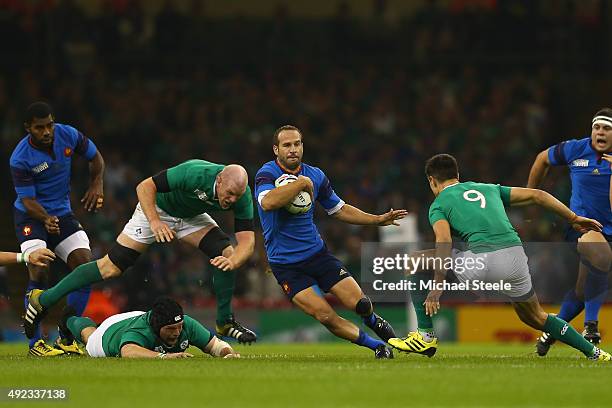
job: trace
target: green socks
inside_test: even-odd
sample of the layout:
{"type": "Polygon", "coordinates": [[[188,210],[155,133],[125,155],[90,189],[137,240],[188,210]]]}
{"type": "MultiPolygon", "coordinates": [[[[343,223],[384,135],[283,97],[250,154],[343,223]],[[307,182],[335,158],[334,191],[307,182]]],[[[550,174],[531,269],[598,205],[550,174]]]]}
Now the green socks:
{"type": "Polygon", "coordinates": [[[217,299],[217,312],[216,323],[221,326],[228,320],[232,313],[232,306],[231,304],[234,290],[236,271],[227,271],[225,272],[218,268],[214,268],[213,275],[213,289],[217,299]]]}
{"type": "MultiPolygon", "coordinates": [[[[425,307],[424,303],[428,293],[426,290],[416,289],[410,292],[413,305],[416,313],[417,319],[417,326],[420,333],[431,331],[433,334],[433,322],[432,317],[427,315],[425,312],[425,307]]],[[[422,280],[428,279],[427,274],[419,273],[421,274],[415,274],[412,280],[414,282],[416,282],[418,288],[420,284],[418,283],[422,280]]]]}
{"type": "Polygon", "coordinates": [[[592,357],[594,352],[595,346],[591,343],[584,339],[584,337],[575,330],[570,324],[559,318],[551,314],[549,314],[544,327],[543,331],[549,333],[552,337],[581,351],[588,357],[592,357]]]}
{"type": "Polygon", "coordinates": [[[61,298],[74,291],[94,283],[102,281],[103,279],[98,268],[96,261],[92,261],[76,268],[53,287],[42,293],[39,299],[40,304],[46,308],[48,308],[56,304],[61,298]]]}
{"type": "Polygon", "coordinates": [[[68,328],[75,339],[81,344],[85,344],[81,337],[82,330],[88,327],[96,327],[95,322],[91,319],[87,317],[82,317],[72,316],[67,319],[67,324],[68,328]]]}

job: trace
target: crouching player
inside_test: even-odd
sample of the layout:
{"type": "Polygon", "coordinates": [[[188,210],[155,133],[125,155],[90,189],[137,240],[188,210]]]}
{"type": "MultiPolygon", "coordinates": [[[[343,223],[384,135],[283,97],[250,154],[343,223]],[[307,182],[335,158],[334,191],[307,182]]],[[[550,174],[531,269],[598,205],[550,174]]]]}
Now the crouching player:
{"type": "Polygon", "coordinates": [[[71,308],[67,308],[58,329],[63,340],[77,341],[85,345],[90,357],[158,358],[166,359],[194,357],[185,351],[192,345],[215,357],[240,357],[229,344],[219,339],[198,322],[184,313],[181,306],[174,300],[164,297],[157,300],[149,312],[137,311],[118,314],[107,318],[99,327],[89,318],[76,316],[71,308]]]}
{"type": "MultiPolygon", "coordinates": [[[[608,361],[612,359],[610,355],[585,339],[565,321],[543,310],[533,289],[526,256],[520,239],[505,211],[505,206],[523,206],[535,204],[547,209],[566,219],[573,228],[582,233],[590,230],[601,231],[602,225],[595,220],[579,216],[550,194],[540,190],[470,182],[460,182],[457,161],[449,154],[440,154],[428,159],[425,170],[431,189],[436,197],[429,210],[429,219],[435,234],[436,242],[435,257],[442,259],[462,257],[465,265],[475,266],[455,275],[460,282],[478,281],[497,283],[502,281],[510,283],[510,289],[500,291],[509,298],[520,320],[532,328],[550,333],[552,337],[577,349],[593,360],[608,361]],[[452,231],[468,244],[469,251],[451,254],[452,231]]],[[[390,339],[389,344],[403,351],[434,356],[438,342],[433,330],[432,317],[440,308],[439,299],[443,290],[435,288],[424,298],[424,290],[415,290],[411,294],[418,321],[418,331],[411,333],[404,339],[390,339]]],[[[439,266],[434,277],[436,285],[444,284],[446,271],[439,266]]]]}

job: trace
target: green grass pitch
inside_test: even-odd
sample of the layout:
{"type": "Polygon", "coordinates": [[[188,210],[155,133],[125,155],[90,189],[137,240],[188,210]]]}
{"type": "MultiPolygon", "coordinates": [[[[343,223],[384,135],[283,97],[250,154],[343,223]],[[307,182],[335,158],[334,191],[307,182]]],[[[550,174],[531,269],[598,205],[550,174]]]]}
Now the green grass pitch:
{"type": "Polygon", "coordinates": [[[312,407],[316,408],[327,407],[526,407],[611,406],[612,364],[590,362],[566,346],[555,346],[547,358],[537,358],[529,345],[466,345],[444,344],[434,358],[396,353],[395,360],[376,361],[371,352],[351,344],[264,344],[253,346],[236,346],[243,358],[239,360],[213,359],[198,352],[195,358],[187,360],[129,360],[112,358],[98,359],[83,357],[38,358],[24,356],[25,344],[0,344],[0,387],[67,388],[70,396],[67,402],[10,403],[0,401],[0,408],[5,406],[108,407],[312,407]]]}

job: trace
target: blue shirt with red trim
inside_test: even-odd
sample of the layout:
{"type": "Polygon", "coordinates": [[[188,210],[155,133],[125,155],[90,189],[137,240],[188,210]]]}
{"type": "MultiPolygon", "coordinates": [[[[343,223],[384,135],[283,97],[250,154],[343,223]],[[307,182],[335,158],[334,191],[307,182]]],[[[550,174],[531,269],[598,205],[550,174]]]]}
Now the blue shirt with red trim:
{"type": "Polygon", "coordinates": [[[76,129],[70,126],[56,123],[54,127],[54,140],[52,150],[47,151],[34,147],[31,142],[29,133],[20,141],[12,153],[10,160],[10,168],[17,197],[14,203],[15,208],[26,213],[22,198],[34,198],[50,215],[61,216],[72,212],[70,202],[70,183],[72,155],[76,153],[91,161],[97,153],[97,149],[94,143],[76,129]]]}
{"type": "Polygon", "coordinates": [[[598,220],[604,227],[603,232],[607,235],[612,234],[612,218],[610,190],[611,172],[610,163],[606,162],[598,152],[593,149],[590,136],[582,139],[564,141],[548,149],[548,157],[551,164],[555,166],[565,165],[569,167],[572,189],[570,207],[576,214],[598,220]]]}
{"type": "MultiPolygon", "coordinates": [[[[270,161],[262,166],[257,173],[255,179],[255,195],[260,220],[264,236],[264,242],[269,262],[275,264],[290,264],[303,261],[314,255],[323,248],[324,243],[314,222],[314,204],[306,213],[294,215],[290,213],[283,208],[271,211],[264,211],[261,206],[261,200],[266,192],[275,188],[275,182],[281,175],[290,173],[281,168],[277,161],[270,161]]],[[[334,191],[329,180],[321,169],[303,163],[298,170],[292,173],[297,176],[302,175],[310,178],[314,186],[314,200],[319,202],[330,215],[338,211],[345,204],[334,191]]]]}

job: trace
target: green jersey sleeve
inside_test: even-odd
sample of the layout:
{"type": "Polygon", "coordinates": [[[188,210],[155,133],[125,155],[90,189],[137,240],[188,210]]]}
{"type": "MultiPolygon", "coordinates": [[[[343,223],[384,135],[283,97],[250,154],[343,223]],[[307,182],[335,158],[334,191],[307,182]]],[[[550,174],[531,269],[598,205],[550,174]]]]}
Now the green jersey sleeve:
{"type": "Polygon", "coordinates": [[[186,161],[174,167],[167,169],[167,179],[170,190],[175,190],[190,191],[198,187],[193,183],[200,179],[197,174],[192,174],[193,165],[192,161],[186,161]]]}
{"type": "Polygon", "coordinates": [[[500,192],[500,196],[505,207],[509,207],[510,205],[510,201],[511,187],[504,186],[498,185],[499,187],[500,192]]]}
{"type": "Polygon", "coordinates": [[[135,330],[127,330],[121,337],[119,348],[119,353],[124,345],[130,343],[136,344],[144,348],[151,350],[154,348],[154,344],[145,336],[141,333],[135,330]]]}
{"type": "Polygon", "coordinates": [[[209,343],[213,336],[211,332],[208,330],[200,323],[194,319],[187,315],[184,315],[184,330],[188,337],[189,343],[197,347],[203,351],[207,344],[209,343]]]}
{"type": "Polygon", "coordinates": [[[433,226],[437,221],[442,220],[448,220],[445,214],[441,205],[435,201],[434,201],[431,206],[429,210],[429,221],[431,226],[433,226]]]}
{"type": "Polygon", "coordinates": [[[251,191],[250,186],[247,185],[245,193],[242,196],[236,203],[233,208],[234,214],[235,219],[244,220],[251,220],[254,218],[253,201],[252,195],[251,191]]]}

